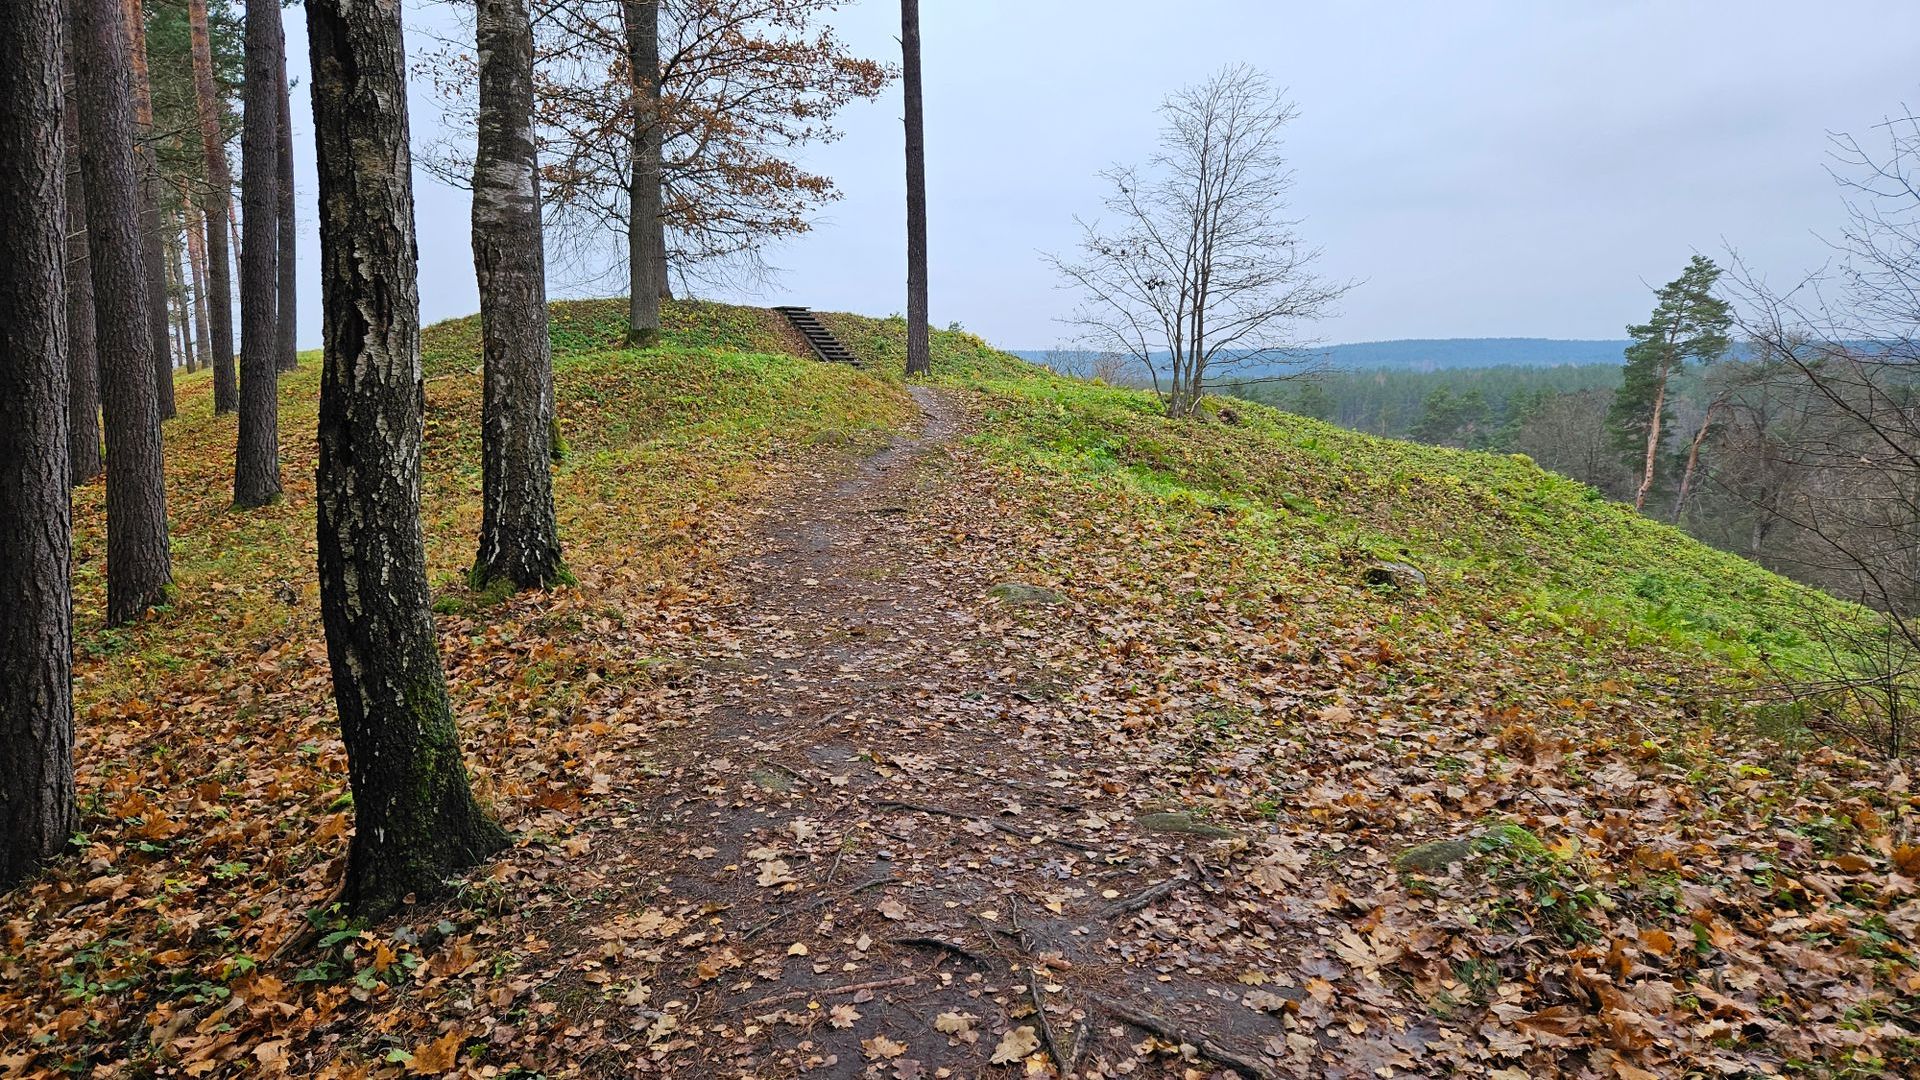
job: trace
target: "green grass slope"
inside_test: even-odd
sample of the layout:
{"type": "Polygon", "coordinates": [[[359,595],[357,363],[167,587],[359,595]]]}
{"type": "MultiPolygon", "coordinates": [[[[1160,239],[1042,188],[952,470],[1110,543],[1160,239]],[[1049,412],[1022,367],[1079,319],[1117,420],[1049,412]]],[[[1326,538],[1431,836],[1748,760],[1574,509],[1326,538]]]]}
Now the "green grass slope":
{"type": "MultiPolygon", "coordinates": [[[[1598,644],[1666,647],[1752,672],[1768,666],[1818,666],[1821,650],[1799,627],[1814,621],[1855,621],[1863,612],[1606,500],[1590,487],[1542,469],[1523,456],[1451,450],[1354,433],[1326,423],[1250,403],[1210,401],[1197,422],[1169,422],[1153,394],[1058,376],[994,349],[967,332],[934,333],[935,378],[983,395],[984,440],[1004,464],[1043,472],[1081,487],[1128,493],[1174,516],[1197,509],[1234,522],[1226,537],[1275,576],[1355,587],[1366,564],[1405,561],[1424,571],[1439,602],[1428,611],[1493,609],[1598,644]]],[[[904,364],[904,322],[835,314],[824,318],[879,371],[893,372],[904,364]]]]}

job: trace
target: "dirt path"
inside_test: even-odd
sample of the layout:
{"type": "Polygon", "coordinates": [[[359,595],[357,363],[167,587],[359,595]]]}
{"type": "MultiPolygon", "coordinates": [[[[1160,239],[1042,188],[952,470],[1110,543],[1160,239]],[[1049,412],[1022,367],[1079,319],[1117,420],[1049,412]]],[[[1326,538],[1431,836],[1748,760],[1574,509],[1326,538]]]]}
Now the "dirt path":
{"type": "Polygon", "coordinates": [[[1039,1070],[1104,1075],[1181,1069],[1175,1041],[1255,1075],[1281,1075],[1260,1052],[1285,1046],[1278,1023],[1237,1003],[1245,961],[1274,957],[1280,935],[1182,896],[1210,891],[1205,862],[1227,832],[1177,814],[1144,815],[1122,798],[1133,771],[1155,769],[1074,719],[1060,645],[1082,631],[1058,595],[1006,595],[991,549],[958,558],[993,499],[953,442],[967,422],[959,399],[916,387],[924,426],[841,476],[814,476],[764,511],[757,548],[726,571],[738,601],[714,622],[669,706],[689,719],[688,739],[632,847],[632,870],[598,919],[611,973],[640,960],[625,1022],[637,1027],[629,1058],[603,1058],[607,1075],[647,1070],[682,1075],[970,1076],[1039,1070]],[[1234,940],[1215,956],[1188,944],[1203,924],[1203,946],[1234,940]]]}

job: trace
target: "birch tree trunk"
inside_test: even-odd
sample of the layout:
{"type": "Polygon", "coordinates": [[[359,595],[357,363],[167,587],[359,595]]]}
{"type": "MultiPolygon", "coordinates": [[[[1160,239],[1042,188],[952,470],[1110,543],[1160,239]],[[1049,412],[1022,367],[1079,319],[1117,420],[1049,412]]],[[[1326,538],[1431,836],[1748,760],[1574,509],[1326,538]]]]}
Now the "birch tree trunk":
{"type": "Polygon", "coordinates": [[[472,243],[479,290],[484,359],[483,445],[483,524],[472,578],[479,586],[503,577],[519,588],[543,587],[560,579],[562,568],[551,482],[554,402],[533,110],[533,40],[529,0],[478,0],[479,103],[478,141],[473,180],[472,243]]]}
{"type": "Polygon", "coordinates": [[[908,283],[906,373],[910,375],[930,373],[926,176],[918,0],[902,0],[902,77],[905,107],[905,154],[906,158],[908,283]]]}
{"type": "Polygon", "coordinates": [[[346,898],[357,914],[377,918],[410,896],[438,893],[448,876],[504,847],[507,835],[483,814],[472,796],[462,761],[432,617],[420,516],[424,383],[419,348],[417,272],[400,0],[307,0],[319,188],[324,349],[318,429],[317,538],[323,620],[356,817],[346,876],[346,898]]]}
{"type": "Polygon", "coordinates": [[[242,167],[243,227],[240,292],[242,329],[238,436],[235,462],[234,505],[245,509],[276,501],[281,491],[278,439],[278,373],[282,357],[278,311],[278,244],[280,98],[276,76],[283,67],[278,55],[281,40],[280,9],[277,0],[247,0],[245,15],[245,65],[242,167]]]}
{"type": "Polygon", "coordinates": [[[220,109],[214,81],[206,0],[188,0],[191,54],[202,145],[208,187],[202,197],[206,259],[206,301],[210,324],[209,362],[214,372],[214,405],[216,414],[232,412],[238,405],[234,366],[232,274],[229,255],[229,212],[232,180],[220,125],[220,109]]]}
{"type": "Polygon", "coordinates": [[[70,50],[66,62],[62,135],[65,141],[65,325],[67,336],[68,406],[68,457],[71,483],[77,486],[100,477],[105,467],[101,447],[99,377],[91,261],[89,257],[86,206],[80,159],[79,125],[70,50]]]}
{"type": "Polygon", "coordinates": [[[186,235],[189,268],[191,272],[196,349],[203,365],[212,366],[212,358],[207,301],[208,277],[205,243],[206,224],[203,213],[196,207],[189,207],[186,235]]]}
{"type": "Polygon", "coordinates": [[[134,139],[129,34],[117,0],[72,0],[75,69],[86,74],[77,81],[83,164],[107,454],[107,620],[115,626],[129,621],[165,598],[171,576],[162,452],[156,396],[151,313],[155,298],[149,296],[141,206],[142,202],[134,139]]]}
{"type": "Polygon", "coordinates": [[[162,188],[157,155],[150,141],[154,136],[154,119],[142,0],[122,0],[122,14],[128,27],[135,122],[136,150],[141,171],[143,230],[143,261],[150,295],[154,298],[150,306],[150,328],[156,372],[156,399],[159,415],[163,421],[176,415],[172,355],[169,347],[162,188]]]}
{"type": "Polygon", "coordinates": [[[659,31],[660,0],[624,0],[623,11],[634,97],[633,134],[634,158],[630,172],[628,237],[630,270],[630,344],[646,344],[656,339],[660,328],[660,304],[666,282],[664,227],[662,216],[662,148],[659,31]]]}
{"type": "Polygon", "coordinates": [[[78,824],[72,764],[73,722],[71,702],[70,515],[66,420],[68,407],[63,194],[66,182],[62,98],[62,28],[59,0],[11,0],[0,7],[0,391],[0,708],[0,890],[17,884],[65,846],[78,824]]]}
{"type": "Polygon", "coordinates": [[[172,336],[176,341],[180,367],[190,373],[196,370],[196,364],[191,325],[191,301],[187,291],[187,280],[183,265],[184,246],[182,238],[186,217],[177,205],[166,215],[165,258],[172,336]]]}

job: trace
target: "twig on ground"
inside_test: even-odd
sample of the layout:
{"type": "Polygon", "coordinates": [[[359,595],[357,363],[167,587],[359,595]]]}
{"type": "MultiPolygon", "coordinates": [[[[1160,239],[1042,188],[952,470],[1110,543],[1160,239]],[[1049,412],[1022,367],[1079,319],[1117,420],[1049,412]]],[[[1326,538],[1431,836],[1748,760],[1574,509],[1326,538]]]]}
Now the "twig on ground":
{"type": "Polygon", "coordinates": [[[1114,903],[1106,910],[1105,915],[1110,918],[1139,911],[1167,897],[1191,880],[1181,875],[1168,879],[1114,903]]]}
{"type": "Polygon", "coordinates": [[[1188,1044],[1196,1048],[1207,1058],[1245,1073],[1259,1080],[1281,1080],[1280,1073],[1264,1062],[1224,1047],[1203,1034],[1178,1028],[1169,1021],[1150,1013],[1116,1001],[1097,998],[1092,1003],[1118,1019],[1171,1042],[1188,1044]]]}
{"type": "Polygon", "coordinates": [[[1069,1051],[1069,1058],[1062,1066],[1062,1077],[1066,1080],[1072,1080],[1077,1070],[1079,1062],[1088,1046],[1090,1029],[1086,1021],[1075,1024],[1073,1044],[1069,1051]]]}
{"type": "Polygon", "coordinates": [[[1044,1044],[1060,1069],[1063,1077],[1068,1075],[1066,1054],[1062,1052],[1047,1016],[1045,999],[1040,983],[1045,970],[1035,966],[1029,959],[1027,985],[1044,1044]]]}
{"type": "Polygon", "coordinates": [[[914,984],[919,976],[909,975],[857,983],[821,989],[805,989],[785,992],[769,996],[747,1004],[743,1009],[751,1010],[808,998],[835,996],[869,990],[914,984]]]}
{"type": "Polygon", "coordinates": [[[900,809],[963,820],[978,822],[1003,833],[1028,841],[1039,840],[1083,852],[1097,852],[1101,849],[1093,845],[1065,838],[1040,835],[1003,823],[981,814],[949,808],[898,800],[886,800],[874,803],[876,809],[900,809]]]}
{"type": "Polygon", "coordinates": [[[804,904],[778,913],[767,920],[747,930],[742,936],[741,941],[748,941],[790,916],[814,910],[846,899],[865,891],[888,884],[896,880],[890,871],[853,887],[837,895],[821,895],[804,904]]]}
{"type": "Polygon", "coordinates": [[[767,759],[762,762],[768,767],[775,769],[788,775],[810,787],[818,787],[817,783],[808,775],[797,769],[775,760],[767,759]]]}
{"type": "Polygon", "coordinates": [[[887,939],[889,944],[923,948],[945,953],[964,959],[982,971],[992,971],[992,964],[984,958],[959,944],[932,937],[918,936],[887,939]]]}

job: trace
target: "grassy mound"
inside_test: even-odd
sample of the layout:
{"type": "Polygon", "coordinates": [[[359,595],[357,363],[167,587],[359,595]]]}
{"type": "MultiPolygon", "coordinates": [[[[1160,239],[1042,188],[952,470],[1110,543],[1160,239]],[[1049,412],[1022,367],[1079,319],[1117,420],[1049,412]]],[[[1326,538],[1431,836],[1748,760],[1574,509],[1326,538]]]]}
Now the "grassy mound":
{"type": "MultiPolygon", "coordinates": [[[[1055,375],[995,349],[963,330],[933,333],[935,378],[985,395],[985,438],[1001,461],[1082,486],[1136,497],[1177,518],[1195,511],[1234,522],[1223,538],[1275,580],[1305,580],[1363,597],[1365,567],[1383,561],[1410,563],[1425,573],[1435,595],[1421,608],[1440,617],[1499,609],[1509,618],[1603,645],[1655,646],[1717,659],[1740,671],[1819,662],[1819,648],[1798,628],[1810,619],[1855,620],[1858,609],[1711,547],[1600,496],[1593,488],[1542,469],[1523,456],[1446,449],[1366,435],[1257,404],[1210,399],[1199,422],[1171,423],[1152,394],[1055,375]]],[[[822,318],[877,370],[892,372],[904,365],[904,322],[833,314],[822,318]]]]}

